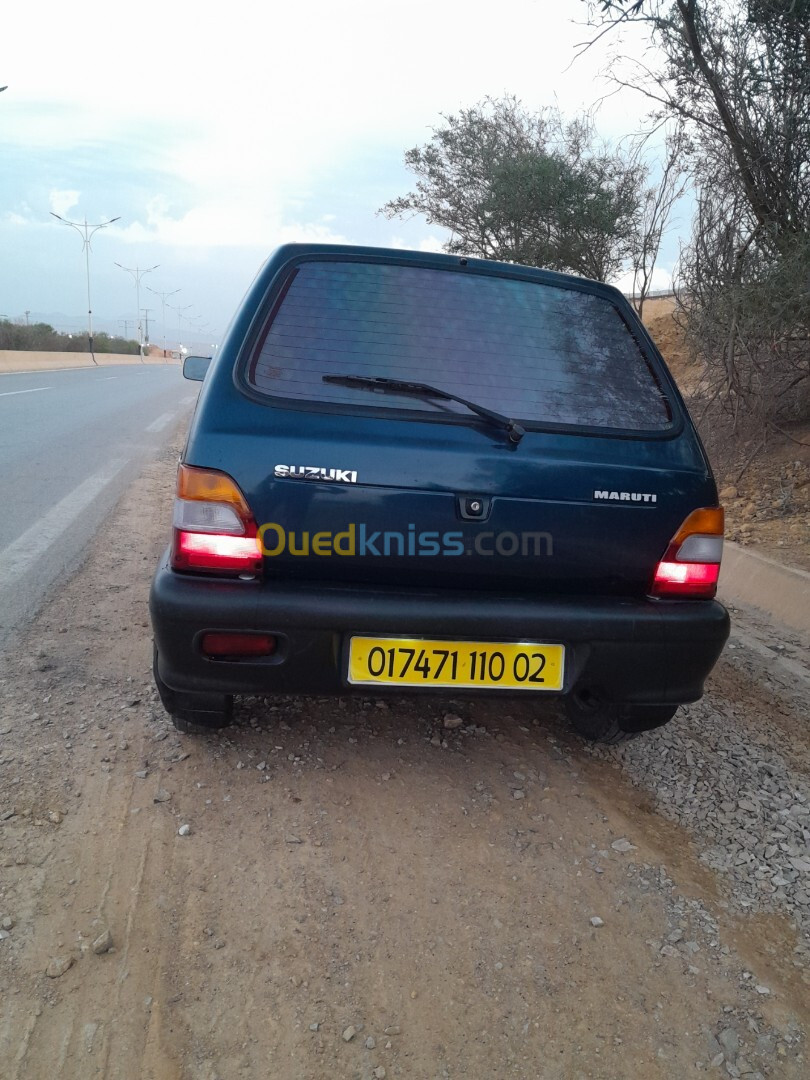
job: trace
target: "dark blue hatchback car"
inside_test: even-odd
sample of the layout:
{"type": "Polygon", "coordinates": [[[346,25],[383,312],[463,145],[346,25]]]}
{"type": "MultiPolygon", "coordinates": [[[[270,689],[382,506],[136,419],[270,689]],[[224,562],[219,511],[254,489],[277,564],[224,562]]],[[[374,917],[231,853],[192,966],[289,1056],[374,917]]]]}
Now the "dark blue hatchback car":
{"type": "MultiPolygon", "coordinates": [[[[224,726],[229,720],[233,694],[383,693],[561,695],[575,728],[589,739],[613,740],[666,723],[680,704],[697,699],[729,633],[728,615],[714,598],[722,550],[723,514],[708,461],[675,384],[645,329],[619,291],[599,283],[515,265],[405,251],[320,245],[281,247],[260,271],[207,373],[179,469],[172,541],[154,578],[151,597],[156,681],[163,703],[181,731],[224,726]]],[[[202,379],[207,360],[187,358],[186,375],[202,379]]]]}

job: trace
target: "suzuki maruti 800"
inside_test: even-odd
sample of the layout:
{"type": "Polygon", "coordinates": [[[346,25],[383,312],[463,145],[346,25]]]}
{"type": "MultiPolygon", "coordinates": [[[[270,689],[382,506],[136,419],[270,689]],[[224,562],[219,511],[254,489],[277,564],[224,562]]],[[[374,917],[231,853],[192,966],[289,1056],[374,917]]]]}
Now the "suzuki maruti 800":
{"type": "Polygon", "coordinates": [[[714,598],[722,553],[723,513],[707,457],[667,367],[629,303],[612,286],[537,269],[460,257],[391,250],[307,244],[282,246],[268,261],[245,298],[215,359],[187,358],[186,375],[205,379],[178,472],[172,539],[155,576],[151,596],[156,680],[162,701],[180,730],[223,727],[230,719],[233,694],[415,694],[560,697],[574,727],[587,739],[615,741],[667,722],[681,704],[697,700],[729,633],[728,615],[714,598]]]}

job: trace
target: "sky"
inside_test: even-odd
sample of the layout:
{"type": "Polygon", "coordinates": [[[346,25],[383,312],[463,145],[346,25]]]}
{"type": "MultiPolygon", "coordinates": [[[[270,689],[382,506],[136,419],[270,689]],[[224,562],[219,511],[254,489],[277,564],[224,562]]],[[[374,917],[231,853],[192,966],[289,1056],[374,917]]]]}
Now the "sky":
{"type": "MultiPolygon", "coordinates": [[[[82,331],[87,325],[86,267],[81,236],[49,214],[94,224],[120,217],[91,241],[91,300],[96,328],[133,335],[137,304],[134,277],[114,265],[153,270],[142,276],[140,306],[149,312],[152,342],[217,343],[257,270],[281,242],[314,240],[440,250],[446,234],[421,219],[388,221],[376,212],[385,202],[413,187],[403,160],[405,149],[426,143],[442,116],[491,96],[515,93],[530,110],[555,104],[568,116],[605,96],[608,86],[600,77],[609,46],[594,48],[572,64],[576,44],[587,38],[582,0],[503,0],[497,5],[470,0],[410,0],[406,5],[358,0],[245,1],[209,6],[143,0],[129,7],[77,0],[66,6],[19,4],[5,7],[0,52],[0,114],[0,317],[49,316],[58,329],[82,331]],[[163,302],[146,287],[172,295],[163,326],[163,302]]],[[[614,141],[638,129],[646,109],[642,98],[626,90],[605,99],[596,116],[599,133],[614,141]]],[[[686,221],[677,223],[666,239],[655,286],[666,286],[686,221]]]]}

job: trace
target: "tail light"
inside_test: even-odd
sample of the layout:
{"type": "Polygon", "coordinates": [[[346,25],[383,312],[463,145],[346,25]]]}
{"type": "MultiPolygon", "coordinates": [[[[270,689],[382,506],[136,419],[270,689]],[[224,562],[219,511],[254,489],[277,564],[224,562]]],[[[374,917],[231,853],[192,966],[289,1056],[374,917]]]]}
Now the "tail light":
{"type": "Polygon", "coordinates": [[[256,574],[262,570],[262,552],[255,521],[240,488],[228,475],[217,470],[202,469],[181,464],[178,469],[177,488],[173,519],[174,530],[171,563],[174,570],[256,574]]]}
{"type": "Polygon", "coordinates": [[[697,509],[690,514],[670,542],[662,560],[657,565],[650,592],[652,596],[662,597],[710,598],[715,596],[722,555],[724,524],[724,510],[718,507],[697,509]]]}

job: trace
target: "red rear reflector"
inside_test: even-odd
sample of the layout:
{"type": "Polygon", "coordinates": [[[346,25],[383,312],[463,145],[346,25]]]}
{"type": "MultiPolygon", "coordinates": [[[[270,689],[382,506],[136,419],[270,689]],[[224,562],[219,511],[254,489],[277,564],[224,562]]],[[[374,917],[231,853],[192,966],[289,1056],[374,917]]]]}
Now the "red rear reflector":
{"type": "Polygon", "coordinates": [[[663,561],[658,564],[653,583],[653,591],[655,595],[706,597],[714,596],[719,575],[720,566],[716,563],[702,563],[663,561]]]}
{"type": "Polygon", "coordinates": [[[264,634],[254,634],[234,632],[208,632],[203,635],[201,641],[202,652],[209,657],[237,656],[244,657],[254,657],[271,655],[275,652],[277,643],[275,636],[264,634]]]}
{"type": "Polygon", "coordinates": [[[255,537],[236,536],[227,534],[193,533],[182,530],[176,530],[172,564],[175,569],[201,569],[258,572],[262,570],[262,555],[260,541],[255,537]]]}

